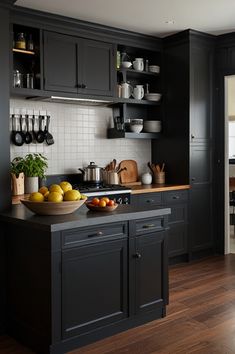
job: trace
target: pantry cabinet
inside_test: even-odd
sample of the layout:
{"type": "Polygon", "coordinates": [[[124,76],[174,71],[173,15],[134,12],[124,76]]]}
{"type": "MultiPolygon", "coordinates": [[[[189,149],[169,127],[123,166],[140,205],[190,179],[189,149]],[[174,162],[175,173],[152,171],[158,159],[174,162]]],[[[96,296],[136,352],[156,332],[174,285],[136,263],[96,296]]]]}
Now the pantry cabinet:
{"type": "Polygon", "coordinates": [[[106,96],[112,96],[114,85],[113,69],[114,65],[114,53],[113,44],[85,39],[47,31],[44,31],[44,89],[51,91],[60,91],[66,93],[75,93],[95,95],[106,96]]]}

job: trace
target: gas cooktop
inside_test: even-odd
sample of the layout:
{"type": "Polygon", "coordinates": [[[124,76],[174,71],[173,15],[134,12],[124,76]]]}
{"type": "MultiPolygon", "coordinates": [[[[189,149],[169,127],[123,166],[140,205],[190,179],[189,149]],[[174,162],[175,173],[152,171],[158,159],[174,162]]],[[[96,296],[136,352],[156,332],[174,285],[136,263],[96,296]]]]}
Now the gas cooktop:
{"type": "Polygon", "coordinates": [[[116,185],[98,184],[88,184],[81,183],[77,184],[73,184],[73,189],[77,189],[82,193],[88,196],[92,196],[107,195],[111,194],[113,195],[118,194],[129,193],[132,191],[128,188],[120,185],[116,185]]]}

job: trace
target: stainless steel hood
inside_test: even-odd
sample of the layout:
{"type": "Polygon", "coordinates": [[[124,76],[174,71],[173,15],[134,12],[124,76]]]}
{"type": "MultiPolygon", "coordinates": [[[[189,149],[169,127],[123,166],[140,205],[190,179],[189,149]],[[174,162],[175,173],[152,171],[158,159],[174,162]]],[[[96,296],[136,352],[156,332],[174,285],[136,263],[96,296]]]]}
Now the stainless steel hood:
{"type": "Polygon", "coordinates": [[[51,102],[64,103],[73,104],[84,105],[101,106],[105,106],[113,104],[114,102],[113,100],[109,100],[96,98],[85,98],[78,97],[80,98],[74,97],[52,96],[48,97],[43,97],[36,96],[32,97],[27,97],[28,100],[44,101],[51,102]]]}

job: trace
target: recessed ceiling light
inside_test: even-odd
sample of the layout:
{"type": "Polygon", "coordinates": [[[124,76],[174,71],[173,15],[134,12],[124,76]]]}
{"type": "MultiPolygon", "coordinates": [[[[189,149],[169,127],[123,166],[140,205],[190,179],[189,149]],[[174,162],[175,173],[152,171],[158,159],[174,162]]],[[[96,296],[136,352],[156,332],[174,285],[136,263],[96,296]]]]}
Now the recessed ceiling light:
{"type": "Polygon", "coordinates": [[[172,25],[176,22],[173,20],[168,20],[164,22],[167,24],[172,25]]]}

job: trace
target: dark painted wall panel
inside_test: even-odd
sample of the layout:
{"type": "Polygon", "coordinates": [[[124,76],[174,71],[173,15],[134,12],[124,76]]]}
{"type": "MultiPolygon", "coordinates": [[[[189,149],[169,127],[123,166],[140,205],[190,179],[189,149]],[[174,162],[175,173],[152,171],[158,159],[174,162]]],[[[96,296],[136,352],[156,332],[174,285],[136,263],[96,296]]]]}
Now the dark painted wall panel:
{"type": "MultiPolygon", "coordinates": [[[[1,189],[0,206],[0,210],[2,210],[9,206],[11,202],[10,177],[9,168],[10,154],[9,131],[9,10],[0,8],[0,40],[1,44],[0,57],[0,78],[1,76],[0,85],[0,152],[0,183],[1,189]]],[[[3,330],[4,326],[5,290],[5,280],[4,237],[2,226],[0,225],[1,230],[0,235],[0,284],[1,282],[0,291],[0,334],[3,330]]]]}

